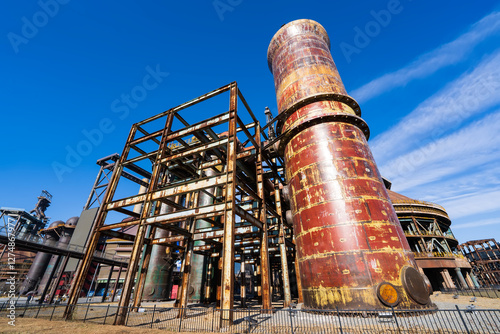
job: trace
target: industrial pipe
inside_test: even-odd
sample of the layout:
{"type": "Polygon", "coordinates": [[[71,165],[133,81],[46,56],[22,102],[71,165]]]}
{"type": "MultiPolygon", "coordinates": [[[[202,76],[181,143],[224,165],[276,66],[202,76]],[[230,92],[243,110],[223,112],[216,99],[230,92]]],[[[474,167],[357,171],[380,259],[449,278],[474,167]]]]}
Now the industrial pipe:
{"type": "MultiPolygon", "coordinates": [[[[60,233],[59,241],[58,239],[56,246],[61,249],[65,249],[70,242],[75,228],[78,222],[79,218],[77,217],[72,217],[67,220],[63,227],[60,227],[61,224],[56,225],[53,229],[55,234],[55,229],[59,229],[60,233]]],[[[38,294],[43,294],[44,291],[46,291],[46,285],[51,283],[50,282],[54,276],[56,268],[55,268],[58,261],[59,255],[52,255],[42,278],[38,287],[38,294]]],[[[51,229],[49,227],[47,230],[51,229]]]]}
{"type": "MultiPolygon", "coordinates": [[[[50,253],[38,252],[35,257],[25,280],[21,289],[20,288],[21,294],[24,294],[33,291],[37,287],[37,283],[41,280],[46,269],[52,256],[50,253]]],[[[53,246],[58,242],[59,237],[56,233],[52,232],[47,232],[65,222],[61,221],[56,221],[51,223],[46,230],[43,240],[43,244],[47,246],[53,246]]]]}

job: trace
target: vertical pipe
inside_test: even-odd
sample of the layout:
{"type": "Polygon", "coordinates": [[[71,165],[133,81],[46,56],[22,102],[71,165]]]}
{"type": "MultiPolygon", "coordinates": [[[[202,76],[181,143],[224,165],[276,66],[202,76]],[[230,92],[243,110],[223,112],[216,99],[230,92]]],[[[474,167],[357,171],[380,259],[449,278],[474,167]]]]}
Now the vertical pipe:
{"type": "MultiPolygon", "coordinates": [[[[20,290],[21,293],[24,294],[31,291],[36,288],[37,283],[43,278],[43,276],[52,257],[51,253],[38,252],[34,259],[23,285],[20,290]]],[[[57,234],[52,231],[47,231],[44,237],[43,244],[49,246],[54,246],[57,242],[59,238],[57,234]]],[[[48,228],[65,223],[61,221],[56,221],[51,224],[48,228]]]]}
{"type": "Polygon", "coordinates": [[[291,203],[299,266],[305,307],[325,309],[331,309],[337,306],[344,309],[374,309],[398,305],[403,308],[428,307],[430,303],[429,294],[423,278],[416,269],[416,264],[368,145],[369,128],[361,118],[358,104],[347,94],[331,55],[329,38],[324,28],[313,20],[297,20],[283,26],[273,37],[268,50],[268,62],[274,77],[279,112],[282,117],[276,131],[282,135],[278,151],[285,157],[286,180],[291,188],[291,203]]]}
{"type": "MultiPolygon", "coordinates": [[[[50,278],[52,278],[55,272],[56,267],[59,265],[61,258],[60,256],[56,257],[56,261],[53,267],[47,269],[49,272],[50,278]]],[[[44,287],[44,288],[41,292],[41,296],[39,302],[39,303],[43,303],[44,300],[49,288],[49,284],[45,284],[44,287]]]]}
{"type": "Polygon", "coordinates": [[[289,307],[291,303],[290,281],[289,278],[288,261],[285,240],[285,234],[283,221],[282,214],[281,202],[281,198],[278,180],[276,180],[275,191],[275,195],[276,211],[278,215],[279,225],[279,245],[281,261],[282,277],[283,282],[284,298],[284,303],[283,307],[289,307]]]}
{"type": "MultiPolygon", "coordinates": [[[[133,307],[136,308],[140,307],[142,299],[147,271],[151,257],[151,251],[152,247],[151,242],[143,246],[143,250],[141,258],[139,262],[139,267],[136,280],[136,284],[134,288],[134,298],[133,307]]],[[[148,225],[145,237],[150,239],[154,235],[157,228],[150,225],[148,225]]]]}
{"type": "Polygon", "coordinates": [[[246,270],[245,260],[245,256],[243,252],[242,251],[241,255],[240,280],[241,281],[240,286],[240,290],[241,306],[242,308],[246,308],[246,273],[245,268],[246,270]]]}
{"type": "MultiPolygon", "coordinates": [[[[207,269],[208,259],[206,256],[199,254],[192,254],[192,262],[190,282],[190,290],[193,293],[189,295],[189,299],[195,301],[203,301],[203,283],[205,275],[204,274],[207,269]]],[[[198,199],[199,203],[198,207],[209,205],[213,204],[214,201],[212,196],[215,192],[215,188],[209,188],[199,192],[198,199]]],[[[201,219],[196,221],[196,229],[209,228],[213,225],[201,219]]],[[[205,176],[208,177],[215,176],[216,172],[210,168],[204,171],[205,176]]],[[[195,241],[194,246],[200,246],[205,245],[205,241],[195,241]]]]}
{"type": "MultiPolygon", "coordinates": [[[[304,301],[303,297],[302,286],[299,269],[299,264],[297,252],[297,245],[295,249],[295,252],[294,264],[296,279],[297,285],[298,299],[298,303],[303,303],[304,301]]],[[[295,236],[293,236],[293,239],[296,246],[296,242],[295,236]]]]}
{"type": "MultiPolygon", "coordinates": [[[[168,261],[166,260],[167,254],[167,246],[157,244],[152,246],[150,259],[143,291],[144,291],[143,300],[148,301],[155,301],[168,299],[168,288],[170,274],[170,270],[168,270],[168,261]]],[[[168,237],[171,232],[161,228],[157,228],[154,237],[156,239],[168,237]]],[[[160,214],[165,214],[173,211],[172,207],[162,203],[160,214]]]]}

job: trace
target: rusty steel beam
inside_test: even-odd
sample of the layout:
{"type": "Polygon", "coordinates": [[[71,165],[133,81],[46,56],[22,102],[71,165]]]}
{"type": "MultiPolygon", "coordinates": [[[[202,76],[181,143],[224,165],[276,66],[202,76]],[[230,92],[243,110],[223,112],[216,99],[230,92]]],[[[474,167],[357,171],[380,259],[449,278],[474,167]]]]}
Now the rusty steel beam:
{"type": "Polygon", "coordinates": [[[153,121],[157,119],[165,116],[171,113],[175,114],[182,110],[197,104],[208,99],[216,96],[230,90],[232,83],[227,85],[226,85],[219,88],[203,95],[189,101],[180,105],[170,109],[164,112],[137,123],[135,124],[140,125],[153,121]]]}
{"type": "Polygon", "coordinates": [[[237,144],[236,130],[237,126],[236,118],[237,112],[237,93],[238,89],[236,83],[232,83],[230,90],[230,106],[228,128],[228,136],[226,166],[227,183],[225,189],[226,195],[224,217],[224,234],[222,256],[221,291],[220,314],[220,327],[225,327],[233,324],[234,290],[234,268],[235,214],[235,198],[237,165],[236,167],[237,144]]]}
{"type": "Polygon", "coordinates": [[[192,192],[223,185],[226,183],[227,179],[226,175],[215,175],[215,176],[204,178],[206,179],[196,180],[192,181],[185,184],[181,184],[157,191],[153,195],[152,199],[158,199],[187,193],[192,192]]]}
{"type": "Polygon", "coordinates": [[[236,214],[253,225],[254,226],[260,228],[258,229],[263,229],[263,222],[258,219],[254,217],[241,208],[237,205],[235,205],[235,210],[236,214]]]}
{"type": "MultiPolygon", "coordinates": [[[[226,182],[226,175],[217,175],[201,180],[195,180],[184,184],[172,186],[165,189],[155,191],[152,196],[153,200],[170,197],[204,189],[210,188],[216,186],[224,185],[226,182]]],[[[125,207],[139,203],[145,202],[146,196],[142,194],[111,202],[112,203],[107,204],[107,210],[115,210],[118,208],[125,207]]]]}
{"type": "MultiPolygon", "coordinates": [[[[145,220],[145,225],[160,223],[162,224],[179,222],[189,218],[195,218],[199,219],[223,215],[224,208],[224,204],[219,204],[193,209],[188,209],[160,215],[155,217],[150,217],[145,220]]],[[[137,225],[138,221],[134,219],[134,221],[118,223],[103,226],[98,230],[102,231],[109,230],[117,228],[130,226],[137,225]]],[[[189,232],[186,231],[186,234],[189,235],[189,232]]]]}
{"type": "Polygon", "coordinates": [[[186,236],[176,236],[174,237],[165,237],[154,239],[151,242],[151,244],[155,245],[156,244],[162,245],[160,244],[172,244],[177,242],[184,241],[186,238],[186,236]]]}
{"type": "MultiPolygon", "coordinates": [[[[116,238],[129,241],[134,241],[135,236],[130,234],[123,233],[123,232],[108,230],[99,230],[101,231],[103,235],[109,236],[113,238],[116,238]]],[[[149,240],[145,241],[148,242],[149,242],[149,240]]]]}
{"type": "MultiPolygon", "coordinates": [[[[221,229],[220,230],[201,232],[195,233],[194,237],[192,238],[196,241],[197,240],[201,240],[205,241],[211,239],[224,237],[224,231],[225,230],[221,229]]],[[[242,226],[235,228],[235,235],[242,235],[250,233],[255,233],[257,232],[253,226],[242,226]]]]}
{"type": "Polygon", "coordinates": [[[369,128],[360,116],[359,107],[355,100],[348,96],[330,53],[330,41],[325,29],[317,22],[310,20],[297,20],[283,26],[273,37],[268,50],[268,63],[274,77],[278,108],[281,118],[276,126],[280,136],[279,153],[285,156],[286,180],[291,188],[291,204],[304,303],[306,308],[325,309],[379,309],[385,307],[416,308],[426,308],[431,306],[428,290],[423,277],[416,269],[416,264],[367,143],[369,128]]]}
{"type": "Polygon", "coordinates": [[[261,231],[260,259],[261,263],[261,278],[262,300],[262,309],[267,310],[272,309],[272,302],[270,276],[271,269],[270,268],[268,248],[269,247],[268,236],[267,214],[265,196],[262,161],[262,152],[260,136],[260,123],[256,128],[256,137],[258,145],[257,147],[256,173],[257,183],[257,194],[259,197],[259,210],[256,214],[262,224],[261,231]]]}
{"type": "MultiPolygon", "coordinates": [[[[168,159],[168,161],[172,161],[178,159],[191,156],[195,154],[220,147],[227,144],[228,138],[224,138],[217,141],[206,144],[189,149],[181,152],[164,159],[168,159]]],[[[166,163],[167,160],[162,161],[166,163]]]]}

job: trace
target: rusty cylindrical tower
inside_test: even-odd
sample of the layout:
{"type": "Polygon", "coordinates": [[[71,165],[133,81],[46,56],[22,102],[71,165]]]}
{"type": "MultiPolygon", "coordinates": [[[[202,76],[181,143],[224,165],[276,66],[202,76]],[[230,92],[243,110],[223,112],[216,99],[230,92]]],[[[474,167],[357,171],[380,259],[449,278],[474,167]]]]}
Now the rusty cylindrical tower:
{"type": "Polygon", "coordinates": [[[391,306],[402,308],[419,308],[430,307],[429,291],[422,276],[416,269],[416,264],[389,198],[367,142],[369,134],[368,126],[360,117],[360,110],[356,101],[348,96],[330,53],[330,40],[325,30],[318,22],[302,19],[286,24],[273,37],[268,50],[268,63],[274,77],[278,108],[281,118],[277,125],[278,134],[282,134],[279,149],[285,160],[286,179],[291,195],[291,204],[304,303],[305,308],[376,309],[391,306]]]}

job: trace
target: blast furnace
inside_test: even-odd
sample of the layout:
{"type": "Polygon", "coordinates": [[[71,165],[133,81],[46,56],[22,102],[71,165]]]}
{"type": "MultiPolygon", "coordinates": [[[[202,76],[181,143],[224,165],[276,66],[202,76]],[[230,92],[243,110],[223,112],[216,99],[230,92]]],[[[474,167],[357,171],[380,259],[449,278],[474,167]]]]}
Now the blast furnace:
{"type": "Polygon", "coordinates": [[[274,77],[279,116],[277,130],[281,137],[279,152],[285,159],[286,179],[289,189],[296,248],[305,307],[317,309],[378,309],[389,306],[404,308],[421,308],[430,307],[429,290],[422,275],[417,271],[415,261],[399,222],[367,142],[369,131],[368,126],[360,116],[360,109],[356,101],[347,94],[331,55],[329,38],[324,28],[316,21],[301,19],[284,25],[273,37],[268,50],[268,64],[274,77]]]}

